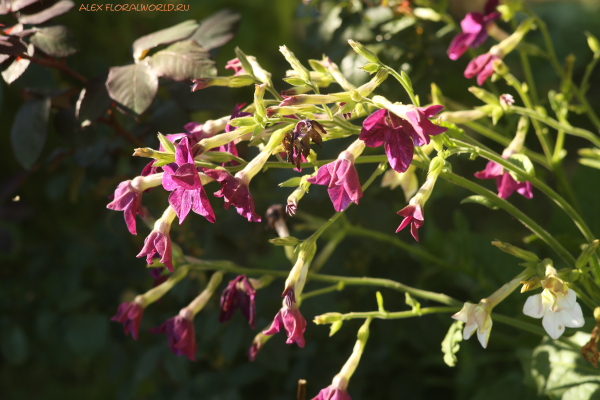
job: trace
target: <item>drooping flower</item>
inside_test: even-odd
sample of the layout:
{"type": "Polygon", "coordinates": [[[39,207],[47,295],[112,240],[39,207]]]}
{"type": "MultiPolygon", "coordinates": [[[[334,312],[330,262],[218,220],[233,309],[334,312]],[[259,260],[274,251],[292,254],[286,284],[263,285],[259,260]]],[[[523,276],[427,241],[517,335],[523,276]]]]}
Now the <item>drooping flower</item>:
{"type": "Polygon", "coordinates": [[[237,57],[227,62],[225,69],[231,70],[235,72],[233,76],[236,76],[241,74],[245,74],[246,72],[243,67],[242,64],[237,57]]]}
{"type": "Polygon", "coordinates": [[[194,329],[192,312],[184,308],[181,311],[179,315],[169,319],[164,323],[158,327],[151,329],[150,332],[156,334],[163,333],[167,333],[168,343],[171,351],[178,356],[184,355],[194,362],[195,360],[195,354],[197,351],[197,346],[194,329]]]}
{"type": "Polygon", "coordinates": [[[501,165],[493,161],[489,161],[486,166],[485,170],[475,173],[475,177],[479,179],[496,179],[496,183],[499,197],[505,199],[511,196],[515,191],[530,200],[533,196],[531,183],[529,181],[523,182],[518,182],[506,171],[504,171],[501,165]]]}
{"type": "Polygon", "coordinates": [[[557,339],[565,332],[565,327],[578,328],[584,325],[584,320],[581,307],[577,302],[577,297],[574,290],[569,290],[566,284],[558,277],[555,269],[551,267],[546,267],[546,278],[541,281],[543,290],[542,293],[530,296],[526,301],[523,308],[524,314],[537,319],[543,318],[542,324],[549,336],[553,339],[557,339]]]}
{"type": "Polygon", "coordinates": [[[493,75],[494,71],[494,61],[500,59],[499,57],[490,53],[487,53],[480,55],[470,61],[465,70],[464,73],[465,78],[470,79],[477,75],[477,82],[479,86],[482,86],[486,79],[493,75]]]}
{"type": "Polygon", "coordinates": [[[247,353],[246,353],[250,362],[254,362],[257,355],[261,349],[262,347],[272,336],[269,336],[265,335],[261,332],[259,332],[255,337],[250,348],[247,353]]]}
{"type": "Polygon", "coordinates": [[[317,396],[311,400],[352,400],[345,389],[340,389],[332,385],[331,385],[326,388],[322,389],[317,396]]]}
{"type": "Polygon", "coordinates": [[[258,222],[262,221],[260,215],[256,214],[252,196],[249,191],[248,184],[245,179],[240,179],[223,170],[205,170],[205,174],[218,181],[221,185],[221,190],[214,193],[215,197],[224,197],[224,208],[227,210],[232,204],[236,209],[239,215],[248,218],[248,221],[258,222]]]}
{"type": "Polygon", "coordinates": [[[144,245],[141,251],[137,256],[139,258],[145,256],[148,264],[151,264],[155,254],[159,254],[161,257],[160,262],[164,264],[169,271],[173,272],[171,243],[169,235],[171,224],[176,215],[175,211],[172,207],[168,207],[162,217],[155,222],[154,228],[145,240],[144,245]]]}
{"type": "Polygon", "coordinates": [[[329,196],[333,204],[335,210],[339,212],[343,210],[352,202],[358,205],[359,199],[363,196],[362,190],[354,164],[355,157],[361,154],[365,146],[363,141],[357,140],[347,150],[340,153],[336,161],[324,165],[319,168],[316,176],[307,179],[308,183],[320,185],[327,185],[329,196]]]}
{"type": "Polygon", "coordinates": [[[449,58],[453,60],[457,59],[465,53],[469,47],[474,49],[484,43],[488,35],[487,31],[488,27],[495,20],[500,18],[501,14],[495,11],[498,4],[498,0],[489,0],[486,4],[484,14],[476,12],[467,14],[461,22],[462,33],[457,34],[452,41],[447,51],[449,58]]]}
{"type": "Polygon", "coordinates": [[[310,153],[310,141],[311,141],[321,147],[322,142],[322,135],[327,133],[323,126],[316,121],[312,120],[301,120],[296,125],[293,131],[285,134],[282,144],[287,154],[287,160],[296,166],[295,170],[300,171],[302,170],[301,163],[305,162],[310,153]]]}
{"type": "Polygon", "coordinates": [[[487,347],[488,342],[492,327],[491,310],[489,311],[483,306],[480,304],[473,304],[465,301],[463,308],[457,313],[452,316],[452,318],[466,323],[463,330],[463,339],[467,341],[477,330],[477,337],[483,348],[487,347]]]}
{"type": "Polygon", "coordinates": [[[230,282],[223,292],[220,301],[221,310],[219,318],[219,322],[225,322],[231,319],[236,310],[239,308],[246,319],[248,320],[250,327],[254,329],[255,325],[256,308],[255,303],[255,294],[256,292],[246,275],[240,275],[230,282]]]}
{"type": "Polygon", "coordinates": [[[114,193],[114,198],[107,206],[108,209],[119,211],[124,211],[124,216],[127,227],[131,234],[137,235],[135,216],[140,213],[141,205],[142,191],[138,188],[134,188],[130,179],[119,184],[114,193]]]}
{"type": "Polygon", "coordinates": [[[397,106],[403,113],[403,118],[385,109],[378,110],[365,119],[359,138],[364,141],[367,147],[377,147],[383,144],[390,165],[396,172],[406,172],[412,160],[415,145],[420,146],[430,143],[430,137],[444,132],[448,129],[434,124],[428,119],[438,113],[444,107],[439,105],[419,108],[412,106],[397,106]]]}
{"type": "Polygon", "coordinates": [[[278,313],[277,313],[271,326],[268,330],[263,331],[263,335],[273,335],[278,332],[283,328],[285,331],[288,338],[286,341],[287,344],[291,344],[295,342],[302,349],[306,343],[303,334],[307,325],[306,321],[300,312],[296,302],[293,290],[289,290],[285,295],[284,303],[283,306],[278,313]]]}
{"type": "Polygon", "coordinates": [[[141,321],[143,315],[144,309],[141,305],[134,301],[130,302],[125,302],[119,305],[116,315],[111,318],[112,321],[115,321],[123,324],[123,327],[126,335],[131,333],[131,335],[136,341],[138,337],[139,328],[141,321]]]}
{"type": "Polygon", "coordinates": [[[424,224],[424,219],[423,210],[421,204],[417,202],[416,204],[410,204],[401,210],[396,213],[404,218],[400,225],[396,231],[396,234],[410,224],[411,234],[416,241],[419,241],[418,233],[418,229],[424,224]]]}

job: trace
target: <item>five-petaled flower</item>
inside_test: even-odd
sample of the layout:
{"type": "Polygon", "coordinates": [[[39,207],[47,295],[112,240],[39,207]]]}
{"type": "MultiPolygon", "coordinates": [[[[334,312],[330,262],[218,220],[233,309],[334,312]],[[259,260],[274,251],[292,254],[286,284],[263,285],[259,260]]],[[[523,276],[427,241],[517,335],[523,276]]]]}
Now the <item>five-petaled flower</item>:
{"type": "Polygon", "coordinates": [[[546,278],[541,281],[543,290],[542,293],[530,296],[526,301],[523,308],[523,313],[528,316],[535,318],[543,318],[542,324],[549,336],[553,339],[557,339],[565,332],[565,327],[578,328],[584,325],[584,320],[581,307],[576,300],[577,297],[575,291],[569,290],[566,284],[557,277],[555,268],[550,267],[546,267],[546,278]]]}
{"type": "Polygon", "coordinates": [[[465,70],[464,73],[465,78],[470,79],[477,75],[477,82],[479,86],[482,86],[486,79],[493,75],[494,71],[494,61],[501,59],[496,55],[489,53],[484,54],[480,55],[470,61],[465,70]]]}
{"type": "Polygon", "coordinates": [[[242,64],[238,58],[236,57],[226,63],[225,69],[228,69],[234,71],[234,76],[235,76],[247,73],[246,72],[243,67],[242,64]]]}
{"type": "Polygon", "coordinates": [[[256,308],[255,303],[255,294],[256,292],[246,275],[241,275],[232,280],[231,280],[223,292],[220,301],[221,310],[219,318],[219,322],[225,322],[231,319],[236,310],[239,308],[246,319],[248,320],[250,327],[254,329],[255,325],[256,308]]]}
{"type": "Polygon", "coordinates": [[[500,18],[501,14],[495,11],[498,4],[498,0],[489,0],[486,4],[484,14],[476,12],[467,14],[461,22],[462,33],[457,34],[452,41],[447,51],[449,58],[455,61],[466,52],[469,47],[474,49],[484,43],[488,35],[487,29],[496,19],[500,18]]]}
{"type": "Polygon", "coordinates": [[[452,318],[466,323],[463,330],[463,339],[467,341],[477,330],[477,337],[483,348],[487,347],[488,342],[492,327],[491,310],[488,311],[485,305],[465,302],[463,308],[457,313],[452,316],[452,318]]]}
{"type": "Polygon", "coordinates": [[[296,302],[293,290],[289,290],[285,293],[285,297],[283,306],[278,313],[277,313],[271,326],[268,330],[263,331],[263,335],[273,335],[281,330],[282,326],[286,332],[288,338],[286,341],[287,344],[291,344],[295,342],[302,349],[306,343],[303,335],[307,325],[306,321],[300,312],[296,302]]]}
{"type": "Polygon", "coordinates": [[[248,221],[261,222],[261,217],[255,211],[253,198],[249,191],[247,179],[232,176],[229,172],[221,170],[205,170],[205,174],[218,181],[221,185],[221,189],[213,194],[217,197],[224,197],[224,209],[228,209],[232,204],[241,216],[246,217],[248,221]]]}
{"type": "Polygon", "coordinates": [[[181,224],[191,210],[198,214],[203,216],[211,223],[215,223],[215,216],[205,191],[202,185],[190,148],[190,144],[188,138],[184,136],[176,147],[175,158],[176,162],[164,166],[165,173],[162,182],[165,189],[171,192],[169,199],[169,203],[176,213],[181,224]]]}
{"type": "Polygon", "coordinates": [[[169,319],[164,323],[158,327],[151,329],[150,332],[156,334],[163,333],[167,333],[168,343],[171,351],[178,356],[184,355],[194,362],[197,349],[193,321],[193,313],[186,308],[181,310],[178,316],[169,319]]]}
{"type": "Polygon", "coordinates": [[[142,192],[141,188],[133,186],[130,179],[119,184],[114,193],[114,198],[107,206],[108,209],[119,211],[124,211],[124,216],[127,227],[131,234],[135,235],[137,234],[135,217],[141,211],[141,204],[142,192]]]}
{"type": "Polygon", "coordinates": [[[132,337],[136,340],[138,339],[139,328],[141,321],[143,315],[144,309],[140,304],[135,301],[130,302],[125,302],[119,305],[116,315],[111,318],[112,321],[115,321],[123,324],[123,327],[126,335],[130,333],[132,337]]]}
{"type": "Polygon", "coordinates": [[[496,179],[496,183],[499,197],[505,199],[512,195],[516,191],[527,199],[531,199],[533,196],[531,183],[529,181],[523,182],[518,182],[511,176],[509,172],[505,171],[501,165],[493,161],[489,161],[486,166],[485,170],[475,173],[475,177],[479,179],[496,179]]]}
{"type": "Polygon", "coordinates": [[[364,142],[360,140],[356,140],[347,150],[340,153],[336,161],[324,165],[319,168],[317,175],[307,179],[308,183],[328,186],[328,193],[335,210],[339,212],[343,210],[352,202],[358,204],[359,200],[363,195],[362,190],[354,164],[355,157],[359,156],[364,148],[364,142]]]}
{"type": "Polygon", "coordinates": [[[404,218],[399,227],[397,228],[396,233],[400,231],[410,224],[411,234],[416,241],[419,241],[418,233],[418,229],[424,224],[424,218],[422,205],[418,202],[415,202],[415,204],[410,204],[401,210],[396,213],[404,218]]]}
{"type": "Polygon", "coordinates": [[[444,107],[439,105],[433,105],[428,107],[400,106],[404,112],[403,118],[385,109],[378,110],[365,119],[359,138],[364,141],[367,147],[377,147],[383,144],[390,165],[396,172],[405,172],[411,163],[414,151],[414,146],[421,146],[430,143],[430,137],[445,132],[447,128],[435,125],[428,119],[438,113],[444,107]]]}

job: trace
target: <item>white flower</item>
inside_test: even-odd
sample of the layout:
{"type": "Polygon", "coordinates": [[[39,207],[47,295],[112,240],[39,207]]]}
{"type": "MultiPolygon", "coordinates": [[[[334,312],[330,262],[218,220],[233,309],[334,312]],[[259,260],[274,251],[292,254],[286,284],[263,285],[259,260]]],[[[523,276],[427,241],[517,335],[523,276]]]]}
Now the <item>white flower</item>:
{"type": "Polygon", "coordinates": [[[558,339],[563,333],[566,327],[576,328],[584,326],[584,320],[581,307],[576,301],[576,294],[573,290],[563,289],[563,292],[553,290],[553,288],[545,288],[542,293],[536,295],[530,296],[524,304],[523,313],[531,317],[539,319],[543,317],[542,324],[549,336],[553,339],[558,339]]]}
{"type": "Polygon", "coordinates": [[[381,187],[385,187],[389,186],[392,190],[400,186],[401,186],[407,201],[416,193],[419,187],[417,178],[414,165],[410,165],[405,173],[399,173],[392,169],[385,172],[381,182],[381,187]]]}
{"type": "Polygon", "coordinates": [[[477,336],[483,348],[487,347],[488,342],[492,326],[491,309],[489,313],[483,305],[476,305],[465,301],[463,308],[451,317],[455,319],[464,322],[465,324],[463,332],[463,339],[466,340],[470,338],[477,329],[477,336]]]}

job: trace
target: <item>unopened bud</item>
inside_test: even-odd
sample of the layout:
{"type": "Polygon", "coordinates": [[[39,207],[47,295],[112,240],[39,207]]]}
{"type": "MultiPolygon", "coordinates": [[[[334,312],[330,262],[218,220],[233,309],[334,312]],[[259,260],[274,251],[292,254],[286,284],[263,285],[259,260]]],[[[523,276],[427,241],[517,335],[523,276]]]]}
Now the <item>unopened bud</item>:
{"type": "Polygon", "coordinates": [[[330,324],[338,321],[342,321],[342,313],[332,312],[330,313],[323,314],[314,318],[314,322],[318,325],[330,324]]]}
{"type": "Polygon", "coordinates": [[[588,262],[590,257],[594,254],[596,249],[600,243],[600,240],[596,239],[589,244],[584,246],[583,250],[581,254],[578,258],[576,262],[576,268],[579,269],[583,268],[588,262]]]}
{"type": "Polygon", "coordinates": [[[541,284],[541,278],[536,276],[528,280],[519,282],[523,285],[521,289],[521,293],[532,290],[538,288],[541,284]]]}
{"type": "Polygon", "coordinates": [[[353,49],[356,53],[362,56],[370,62],[378,65],[382,65],[378,58],[375,54],[360,43],[352,40],[348,40],[348,42],[353,49]]]}
{"type": "Polygon", "coordinates": [[[501,250],[514,256],[522,259],[526,261],[539,261],[539,259],[535,253],[521,249],[517,247],[510,244],[498,241],[493,241],[491,244],[497,247],[501,250]]]}
{"type": "Polygon", "coordinates": [[[489,92],[488,91],[478,87],[470,87],[468,90],[474,95],[478,98],[483,101],[487,104],[491,104],[498,105],[500,104],[499,100],[497,96],[489,92]]]}
{"type": "Polygon", "coordinates": [[[370,74],[372,74],[376,72],[380,69],[380,66],[378,64],[374,63],[369,63],[359,68],[369,73],[370,74]]]}
{"type": "Polygon", "coordinates": [[[295,246],[301,242],[300,240],[294,237],[279,237],[281,238],[277,238],[269,239],[269,242],[275,245],[280,246],[295,246]]]}

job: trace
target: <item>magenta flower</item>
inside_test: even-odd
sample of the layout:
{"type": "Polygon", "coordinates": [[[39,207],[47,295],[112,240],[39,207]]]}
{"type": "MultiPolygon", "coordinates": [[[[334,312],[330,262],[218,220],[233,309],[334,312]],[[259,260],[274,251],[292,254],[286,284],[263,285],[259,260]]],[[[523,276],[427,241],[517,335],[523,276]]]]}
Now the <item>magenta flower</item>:
{"type": "Polygon", "coordinates": [[[301,314],[295,301],[294,291],[287,289],[284,293],[285,298],[283,307],[280,310],[276,315],[272,324],[268,330],[263,331],[263,335],[273,335],[281,330],[282,326],[285,330],[288,338],[286,341],[287,344],[291,344],[295,342],[302,349],[306,343],[303,334],[307,325],[306,321],[301,314]]]}
{"type": "Polygon", "coordinates": [[[364,141],[367,147],[377,147],[383,144],[390,166],[396,171],[401,173],[407,170],[412,160],[415,145],[421,146],[430,142],[430,137],[444,132],[448,129],[434,124],[428,119],[439,112],[444,107],[439,105],[432,106],[419,108],[412,106],[405,106],[407,110],[403,119],[385,109],[378,110],[365,119],[359,138],[364,141]]]}
{"type": "Polygon", "coordinates": [[[353,201],[357,205],[359,200],[363,195],[362,190],[354,164],[354,157],[350,151],[343,151],[338,157],[336,161],[324,165],[320,167],[316,176],[307,179],[308,183],[328,186],[328,193],[335,210],[339,212],[343,210],[353,201]]]}
{"type": "Polygon", "coordinates": [[[119,211],[124,211],[124,217],[127,227],[131,234],[135,235],[137,234],[135,217],[141,211],[141,201],[142,195],[141,191],[133,187],[130,180],[120,182],[114,193],[114,198],[107,206],[108,209],[119,211]]]}
{"type": "Polygon", "coordinates": [[[154,229],[145,240],[144,246],[141,251],[137,256],[138,258],[146,256],[146,260],[150,265],[155,254],[159,254],[161,257],[160,262],[164,264],[167,269],[172,273],[174,270],[172,262],[172,258],[171,243],[168,231],[164,232],[154,229]]]}
{"type": "Polygon", "coordinates": [[[240,62],[238,58],[235,58],[227,62],[225,69],[231,70],[235,72],[233,76],[235,76],[247,73],[246,72],[243,67],[241,62],[240,62]]]}
{"type": "MultiPolygon", "coordinates": [[[[242,112],[241,110],[246,104],[244,103],[236,104],[234,109],[230,118],[230,121],[236,118],[250,116],[253,114],[246,112],[242,112]]],[[[238,152],[235,145],[235,141],[233,141],[221,146],[217,149],[213,149],[223,152],[227,152],[235,156],[238,156],[238,152]]],[[[225,128],[226,133],[236,130],[237,128],[232,126],[228,123],[225,128]]],[[[231,166],[235,166],[239,164],[238,162],[234,161],[230,161],[231,166]]],[[[226,162],[221,165],[225,166],[226,162]]]]}
{"type": "Polygon", "coordinates": [[[401,210],[396,213],[404,217],[404,219],[396,231],[396,233],[400,231],[410,224],[411,228],[411,233],[414,238],[417,242],[419,241],[418,234],[418,230],[424,223],[424,218],[422,206],[418,203],[415,205],[410,204],[401,210]]]}
{"type": "Polygon", "coordinates": [[[518,182],[507,172],[503,171],[503,167],[499,164],[492,161],[489,161],[486,166],[485,170],[475,173],[475,177],[479,179],[496,179],[496,183],[499,197],[505,199],[511,196],[516,191],[527,199],[531,199],[533,196],[531,182],[518,182]]]}
{"type": "Polygon", "coordinates": [[[346,391],[347,390],[337,388],[333,385],[326,388],[321,390],[317,396],[311,400],[352,400],[346,391]]]}
{"type": "Polygon", "coordinates": [[[205,174],[218,181],[221,185],[221,190],[214,193],[215,197],[224,197],[224,209],[228,209],[232,205],[236,208],[237,212],[242,216],[253,222],[261,222],[261,217],[255,211],[253,198],[249,191],[247,181],[234,177],[226,171],[220,170],[205,170],[205,174]]]}
{"type": "MultiPolygon", "coordinates": [[[[150,268],[149,273],[150,275],[154,280],[153,284],[153,288],[165,282],[168,278],[168,276],[162,274],[163,269],[161,268],[150,268]]],[[[156,301],[160,302],[160,299],[156,301]]]]}
{"type": "Polygon", "coordinates": [[[194,362],[195,360],[195,354],[197,351],[197,346],[194,329],[193,318],[188,310],[183,309],[178,316],[169,319],[164,323],[158,327],[151,329],[150,332],[156,334],[163,333],[167,333],[168,343],[171,351],[178,356],[184,355],[194,362]],[[181,314],[184,314],[188,317],[181,316],[181,314]]]}
{"type": "Polygon", "coordinates": [[[191,210],[198,214],[203,216],[211,223],[215,223],[215,216],[198,174],[198,168],[195,166],[193,156],[191,155],[189,139],[185,136],[179,143],[176,148],[175,158],[176,162],[164,166],[165,173],[162,182],[165,189],[172,192],[169,197],[169,203],[175,211],[181,224],[191,210]]]}
{"type": "Polygon", "coordinates": [[[123,303],[118,307],[117,314],[111,318],[111,320],[122,323],[126,335],[130,333],[132,337],[137,341],[139,329],[144,310],[139,304],[135,302],[131,302],[123,303]]]}
{"type": "Polygon", "coordinates": [[[260,341],[254,341],[251,346],[247,353],[249,362],[254,362],[257,355],[261,348],[264,342],[260,341]]]}
{"type": "Polygon", "coordinates": [[[485,10],[485,15],[476,12],[467,14],[461,22],[462,33],[455,36],[446,52],[451,60],[456,60],[465,53],[469,47],[474,49],[483,44],[487,37],[487,28],[493,21],[500,18],[501,14],[495,11],[498,4],[498,0],[490,0],[486,3],[485,10]]]}
{"type": "Polygon", "coordinates": [[[477,75],[477,82],[479,86],[482,86],[486,79],[493,75],[494,71],[494,61],[500,59],[498,56],[489,53],[485,53],[477,57],[470,61],[465,70],[464,74],[465,78],[470,79],[477,75]]]}
{"type": "Polygon", "coordinates": [[[230,282],[223,292],[220,301],[221,310],[219,318],[219,322],[223,323],[231,319],[236,310],[239,308],[244,316],[248,321],[251,328],[254,329],[255,325],[256,308],[255,305],[255,294],[256,292],[246,275],[240,275],[230,282]]]}

